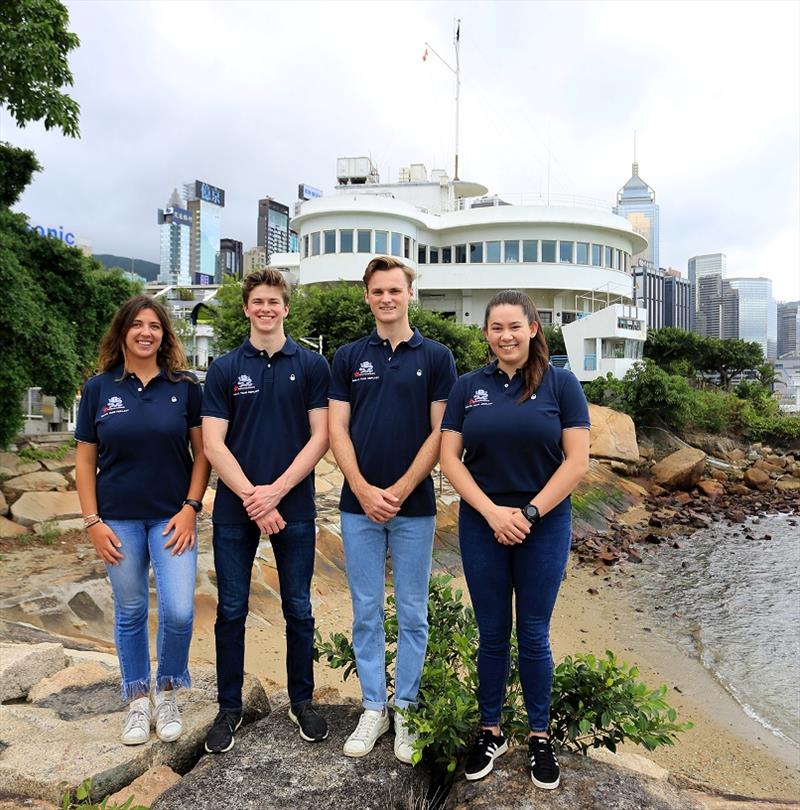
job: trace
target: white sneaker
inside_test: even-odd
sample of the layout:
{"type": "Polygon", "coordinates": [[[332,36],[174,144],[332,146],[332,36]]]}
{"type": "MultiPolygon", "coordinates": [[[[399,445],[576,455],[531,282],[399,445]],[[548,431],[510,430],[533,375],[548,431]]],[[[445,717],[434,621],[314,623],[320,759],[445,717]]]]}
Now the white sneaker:
{"type": "Polygon", "coordinates": [[[180,713],[175,700],[175,691],[156,692],[154,703],[154,716],[157,735],[163,742],[172,742],[179,737],[183,729],[180,713]]]}
{"type": "Polygon", "coordinates": [[[388,730],[390,723],[388,713],[384,708],[383,712],[365,709],[360,718],[356,728],[346,741],[343,747],[343,752],[346,756],[359,757],[366,755],[372,750],[378,738],[388,730]]]}
{"type": "Polygon", "coordinates": [[[413,747],[418,735],[408,727],[407,722],[403,716],[396,711],[394,714],[394,722],[395,734],[394,749],[395,757],[403,763],[412,764],[413,747]]]}
{"type": "Polygon", "coordinates": [[[120,740],[127,745],[138,745],[147,742],[150,736],[151,714],[149,695],[135,700],[130,703],[128,714],[124,724],[120,740]]]}

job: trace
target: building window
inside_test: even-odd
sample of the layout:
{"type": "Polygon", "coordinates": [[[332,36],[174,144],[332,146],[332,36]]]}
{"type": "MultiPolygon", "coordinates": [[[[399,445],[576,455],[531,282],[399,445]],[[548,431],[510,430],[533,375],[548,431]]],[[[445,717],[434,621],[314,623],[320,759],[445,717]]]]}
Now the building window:
{"type": "Polygon", "coordinates": [[[553,323],[552,311],[548,310],[539,310],[540,321],[544,325],[549,325],[553,323]]]}
{"type": "Polygon", "coordinates": [[[501,245],[500,241],[488,241],[486,244],[486,261],[489,262],[499,263],[501,260],[501,245]]]}
{"type": "Polygon", "coordinates": [[[327,230],[323,232],[323,253],[328,254],[336,252],[336,234],[335,230],[327,230]]]}
{"type": "Polygon", "coordinates": [[[311,234],[311,254],[314,256],[319,255],[320,251],[320,232],[315,232],[311,234]]]}
{"type": "Polygon", "coordinates": [[[538,240],[523,240],[523,262],[538,262],[538,240]]]}
{"type": "Polygon", "coordinates": [[[401,234],[392,231],[391,236],[391,255],[396,256],[401,256],[401,234]]]}
{"type": "Polygon", "coordinates": [[[504,262],[519,262],[519,240],[504,241],[504,262]]]}
{"type": "Polygon", "coordinates": [[[412,254],[412,239],[408,236],[403,236],[403,255],[405,259],[410,259],[412,254]]]}
{"type": "Polygon", "coordinates": [[[589,243],[577,242],[577,250],[576,263],[583,265],[589,265],[589,243]]]}
{"type": "Polygon", "coordinates": [[[417,264],[427,264],[427,255],[426,257],[427,250],[427,246],[423,245],[418,245],[417,252],[417,264]]]}
{"type": "Polygon", "coordinates": [[[644,327],[642,321],[637,319],[618,317],[618,328],[638,331],[642,331],[644,327]]]}
{"type": "Polygon", "coordinates": [[[454,245],[455,251],[455,263],[466,263],[467,259],[467,248],[466,244],[454,245]]]}
{"type": "Polygon", "coordinates": [[[606,246],[605,249],[605,267],[612,268],[613,262],[613,248],[606,246]]]}
{"type": "Polygon", "coordinates": [[[559,246],[559,261],[565,263],[574,263],[574,242],[570,242],[560,241],[559,246]]]}
{"type": "Polygon", "coordinates": [[[452,263],[452,247],[448,246],[442,248],[442,263],[447,264],[452,263]]]}
{"type": "Polygon", "coordinates": [[[594,266],[601,266],[602,260],[602,255],[601,246],[596,244],[591,244],[591,264],[594,266]]]}
{"type": "Polygon", "coordinates": [[[562,325],[567,324],[574,322],[577,318],[577,313],[573,311],[563,311],[561,315],[561,321],[562,325]]]}
{"type": "Polygon", "coordinates": [[[357,252],[362,253],[371,253],[371,230],[359,230],[357,232],[357,252]]]}
{"type": "Polygon", "coordinates": [[[384,255],[388,255],[388,231],[376,230],[375,233],[375,250],[376,254],[384,255]]]}
{"type": "Polygon", "coordinates": [[[631,359],[638,360],[642,358],[643,348],[644,342],[630,339],[614,338],[604,338],[602,341],[602,357],[609,359],[631,359]]]}
{"type": "Polygon", "coordinates": [[[483,259],[483,245],[482,241],[477,243],[470,243],[469,249],[470,263],[482,263],[483,259]]]}
{"type": "Polygon", "coordinates": [[[541,262],[554,263],[556,260],[556,240],[542,240],[541,255],[541,262]]]}
{"type": "Polygon", "coordinates": [[[621,269],[621,249],[615,249],[614,254],[614,269],[617,270],[621,269]]]}
{"type": "Polygon", "coordinates": [[[340,252],[345,253],[353,253],[353,232],[352,228],[347,230],[341,230],[339,235],[340,243],[340,252]]]}
{"type": "Polygon", "coordinates": [[[309,236],[305,235],[303,238],[303,246],[302,257],[306,259],[309,255],[309,236]]]}
{"type": "Polygon", "coordinates": [[[430,264],[439,264],[439,247],[430,247],[429,250],[429,260],[428,260],[430,264]]]}

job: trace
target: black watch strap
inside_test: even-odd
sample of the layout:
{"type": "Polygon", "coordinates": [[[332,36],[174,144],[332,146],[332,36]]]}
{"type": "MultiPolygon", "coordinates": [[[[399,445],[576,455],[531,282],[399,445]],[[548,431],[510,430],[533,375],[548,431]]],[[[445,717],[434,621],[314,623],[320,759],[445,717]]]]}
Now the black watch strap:
{"type": "Polygon", "coordinates": [[[194,499],[188,499],[188,498],[183,501],[183,505],[188,505],[192,507],[196,513],[200,513],[202,511],[203,505],[201,501],[194,499]]]}
{"type": "Polygon", "coordinates": [[[526,519],[533,525],[539,520],[541,516],[537,507],[533,504],[529,503],[522,508],[522,512],[526,519]]]}

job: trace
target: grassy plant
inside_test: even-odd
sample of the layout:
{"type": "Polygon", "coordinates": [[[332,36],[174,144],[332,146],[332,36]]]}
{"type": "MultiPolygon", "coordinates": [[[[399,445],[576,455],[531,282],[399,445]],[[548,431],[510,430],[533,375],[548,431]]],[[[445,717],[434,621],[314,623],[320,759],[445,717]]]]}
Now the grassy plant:
{"type": "Polygon", "coordinates": [[[18,451],[17,455],[21,458],[31,461],[52,460],[63,460],[66,456],[70,449],[76,446],[76,440],[72,439],[67,442],[54,447],[41,448],[31,445],[24,447],[18,451]]]}
{"type": "Polygon", "coordinates": [[[40,541],[45,545],[52,545],[57,538],[62,534],[52,519],[42,522],[39,537],[40,541]]]}
{"type": "Polygon", "coordinates": [[[129,797],[123,804],[109,803],[109,797],[107,796],[97,803],[92,800],[92,781],[87,777],[74,792],[68,791],[62,795],[61,810],[148,810],[146,806],[134,804],[134,797],[129,797]]]}

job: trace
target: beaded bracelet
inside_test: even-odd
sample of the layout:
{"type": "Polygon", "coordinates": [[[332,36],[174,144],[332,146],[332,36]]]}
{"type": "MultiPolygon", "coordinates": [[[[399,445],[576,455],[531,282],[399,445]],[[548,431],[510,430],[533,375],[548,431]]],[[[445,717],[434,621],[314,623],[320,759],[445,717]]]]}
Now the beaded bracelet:
{"type": "Polygon", "coordinates": [[[103,520],[98,514],[93,521],[84,524],[84,529],[87,530],[95,525],[100,524],[105,522],[103,520]]]}

